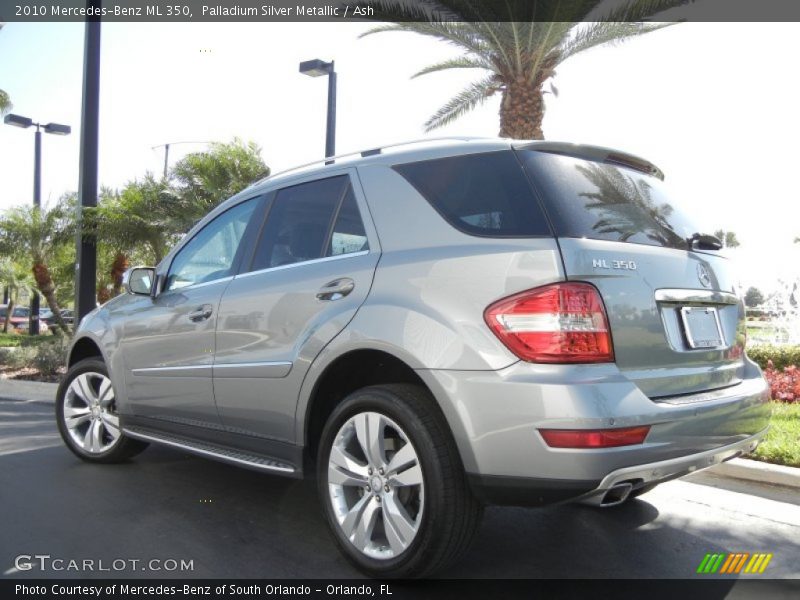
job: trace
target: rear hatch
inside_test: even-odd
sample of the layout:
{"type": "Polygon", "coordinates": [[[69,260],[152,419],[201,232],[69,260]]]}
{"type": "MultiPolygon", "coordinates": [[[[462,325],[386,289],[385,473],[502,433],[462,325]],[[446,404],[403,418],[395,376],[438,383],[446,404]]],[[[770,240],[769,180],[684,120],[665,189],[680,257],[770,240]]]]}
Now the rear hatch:
{"type": "Polygon", "coordinates": [[[728,260],[707,241],[691,241],[698,230],[665,188],[660,171],[645,160],[600,148],[561,145],[542,142],[519,147],[515,149],[543,204],[559,244],[568,280],[591,282],[599,290],[606,306],[617,366],[652,399],[695,393],[739,384],[744,373],[744,307],[736,295],[728,260]]]}

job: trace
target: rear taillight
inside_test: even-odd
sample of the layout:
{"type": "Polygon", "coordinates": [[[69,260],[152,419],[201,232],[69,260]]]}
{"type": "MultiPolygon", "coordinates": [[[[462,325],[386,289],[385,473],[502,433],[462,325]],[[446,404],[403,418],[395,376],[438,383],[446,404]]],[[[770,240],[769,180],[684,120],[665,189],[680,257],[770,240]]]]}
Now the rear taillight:
{"type": "Polygon", "coordinates": [[[650,426],[638,426],[636,427],[596,430],[568,430],[540,429],[539,432],[549,447],[560,448],[606,448],[642,444],[650,430],[650,426]]]}
{"type": "Polygon", "coordinates": [[[565,282],[545,286],[520,293],[501,300],[488,307],[484,313],[484,318],[488,326],[513,353],[523,360],[540,363],[589,363],[612,362],[614,358],[610,333],[604,307],[598,290],[588,283],[565,282]]]}

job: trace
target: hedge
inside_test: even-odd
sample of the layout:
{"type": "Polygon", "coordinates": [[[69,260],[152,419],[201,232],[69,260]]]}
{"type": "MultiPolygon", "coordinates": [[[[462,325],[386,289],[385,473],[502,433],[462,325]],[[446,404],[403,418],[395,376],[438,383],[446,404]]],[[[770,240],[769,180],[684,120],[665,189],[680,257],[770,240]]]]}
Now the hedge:
{"type": "Polygon", "coordinates": [[[763,369],[767,369],[767,362],[771,360],[775,369],[780,370],[788,366],[796,365],[800,367],[800,345],[784,345],[780,346],[772,345],[755,345],[747,348],[746,352],[749,358],[758,364],[763,369]]]}

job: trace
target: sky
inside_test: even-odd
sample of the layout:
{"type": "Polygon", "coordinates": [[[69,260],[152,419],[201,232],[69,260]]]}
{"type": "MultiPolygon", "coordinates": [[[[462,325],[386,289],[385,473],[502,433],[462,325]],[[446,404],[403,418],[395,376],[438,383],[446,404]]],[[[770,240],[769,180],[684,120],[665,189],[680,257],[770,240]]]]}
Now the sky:
{"type": "MultiPolygon", "coordinates": [[[[390,33],[358,38],[370,26],[354,23],[150,24],[103,23],[100,130],[100,184],[117,188],[149,171],[162,172],[165,143],[171,143],[170,165],[187,152],[202,150],[208,141],[253,140],[261,147],[264,160],[274,172],[323,157],[327,81],[298,74],[298,62],[313,58],[335,61],[338,76],[337,153],[343,153],[421,137],[498,135],[498,97],[448,126],[425,135],[423,122],[456,92],[482,74],[473,70],[409,77],[424,66],[460,53],[452,46],[413,34],[390,33]]],[[[559,96],[548,95],[544,129],[547,139],[604,145],[641,155],[661,167],[676,198],[704,231],[734,230],[742,245],[729,253],[737,266],[741,284],[771,291],[782,280],[800,278],[800,223],[797,206],[800,193],[794,184],[800,135],[800,83],[795,62],[800,54],[800,23],[683,23],[614,46],[595,49],[572,58],[559,67],[554,81],[559,96]]],[[[78,186],[82,62],[84,27],[78,23],[9,23],[0,32],[0,88],[10,93],[15,112],[39,121],[65,123],[74,127],[70,137],[44,135],[42,198],[51,203],[78,186]]],[[[33,132],[0,125],[0,210],[32,200],[33,132]]]]}

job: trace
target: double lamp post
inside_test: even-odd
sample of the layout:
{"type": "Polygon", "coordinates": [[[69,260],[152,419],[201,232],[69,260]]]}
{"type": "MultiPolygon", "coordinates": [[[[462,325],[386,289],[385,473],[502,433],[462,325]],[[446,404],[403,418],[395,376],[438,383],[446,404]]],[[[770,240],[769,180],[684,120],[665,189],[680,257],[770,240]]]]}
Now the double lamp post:
{"type": "MultiPolygon", "coordinates": [[[[4,117],[4,124],[26,129],[35,126],[34,151],[34,170],[33,203],[34,207],[41,208],[41,147],[42,129],[46,133],[64,136],[71,133],[71,126],[55,123],[42,124],[35,122],[30,118],[14,114],[9,114],[4,117]]],[[[29,335],[38,335],[40,328],[39,324],[40,300],[38,292],[34,292],[31,298],[29,321],[29,335]]]]}

